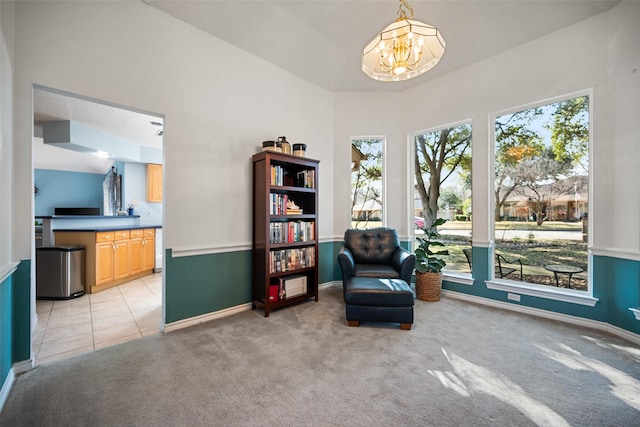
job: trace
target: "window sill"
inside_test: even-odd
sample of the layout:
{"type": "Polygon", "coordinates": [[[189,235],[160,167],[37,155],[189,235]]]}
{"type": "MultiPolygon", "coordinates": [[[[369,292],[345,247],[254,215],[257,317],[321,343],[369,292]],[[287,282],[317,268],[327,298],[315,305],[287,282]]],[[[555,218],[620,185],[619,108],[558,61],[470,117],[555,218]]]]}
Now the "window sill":
{"type": "Polygon", "coordinates": [[[636,320],[640,321],[640,309],[630,308],[629,307],[630,312],[631,310],[635,316],[636,320]]]}
{"type": "Polygon", "coordinates": [[[485,282],[488,289],[503,291],[517,294],[526,295],[558,301],[594,307],[599,299],[586,294],[582,291],[544,287],[538,285],[495,279],[485,282]]]}
{"type": "Polygon", "coordinates": [[[470,273],[466,273],[450,271],[443,271],[443,280],[460,284],[471,286],[474,284],[474,280],[470,273]]]}

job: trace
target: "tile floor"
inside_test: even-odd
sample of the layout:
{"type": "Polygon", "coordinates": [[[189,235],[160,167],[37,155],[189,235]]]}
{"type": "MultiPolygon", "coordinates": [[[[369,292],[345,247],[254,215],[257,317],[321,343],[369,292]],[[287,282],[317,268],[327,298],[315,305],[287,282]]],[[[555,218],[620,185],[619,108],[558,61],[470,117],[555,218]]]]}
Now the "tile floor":
{"type": "Polygon", "coordinates": [[[69,300],[36,300],[36,306],[38,321],[33,336],[33,347],[37,365],[138,338],[144,335],[159,333],[161,318],[162,286],[162,273],[155,273],[100,292],[69,300]]]}

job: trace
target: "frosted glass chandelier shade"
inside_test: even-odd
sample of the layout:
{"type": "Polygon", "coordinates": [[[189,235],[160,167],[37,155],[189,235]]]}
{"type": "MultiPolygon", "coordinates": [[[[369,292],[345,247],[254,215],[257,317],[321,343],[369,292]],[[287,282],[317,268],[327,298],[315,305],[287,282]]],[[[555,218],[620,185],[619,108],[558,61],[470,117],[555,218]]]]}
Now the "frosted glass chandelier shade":
{"type": "MultiPolygon", "coordinates": [[[[410,19],[413,14],[411,9],[411,16],[407,17],[405,13],[400,9],[398,19],[386,27],[368,43],[363,50],[361,63],[362,69],[369,77],[381,81],[400,81],[410,79],[420,75],[433,68],[439,62],[445,51],[445,41],[437,28],[422,22],[410,19]]],[[[407,3],[401,1],[401,7],[407,3]]]]}

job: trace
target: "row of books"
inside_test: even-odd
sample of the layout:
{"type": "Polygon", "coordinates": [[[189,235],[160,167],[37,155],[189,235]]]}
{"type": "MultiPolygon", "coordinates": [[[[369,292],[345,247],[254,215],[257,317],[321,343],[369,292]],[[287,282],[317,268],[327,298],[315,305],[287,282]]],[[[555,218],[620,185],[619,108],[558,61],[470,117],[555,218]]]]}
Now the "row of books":
{"type": "Polygon", "coordinates": [[[284,169],[280,166],[276,165],[272,165],[271,168],[271,185],[279,186],[283,186],[284,184],[284,169]]]}
{"type": "Polygon", "coordinates": [[[277,186],[292,185],[297,187],[310,188],[316,188],[315,179],[315,170],[305,170],[296,173],[295,182],[292,175],[288,180],[284,180],[287,174],[287,170],[278,165],[271,165],[271,177],[270,181],[271,185],[277,186]]]}
{"type": "Polygon", "coordinates": [[[296,174],[296,186],[301,187],[314,189],[316,188],[315,175],[315,169],[310,169],[312,170],[307,170],[301,171],[296,174]]]}
{"type": "Polygon", "coordinates": [[[303,242],[315,240],[315,222],[295,221],[291,221],[289,222],[274,222],[270,223],[270,243],[284,243],[303,242]]]}
{"type": "Polygon", "coordinates": [[[270,251],[269,256],[270,266],[269,273],[276,273],[296,270],[315,266],[316,258],[315,247],[296,248],[270,251]]]}
{"type": "Polygon", "coordinates": [[[303,210],[298,206],[289,198],[287,194],[270,193],[270,215],[290,215],[303,214],[303,210]]]}

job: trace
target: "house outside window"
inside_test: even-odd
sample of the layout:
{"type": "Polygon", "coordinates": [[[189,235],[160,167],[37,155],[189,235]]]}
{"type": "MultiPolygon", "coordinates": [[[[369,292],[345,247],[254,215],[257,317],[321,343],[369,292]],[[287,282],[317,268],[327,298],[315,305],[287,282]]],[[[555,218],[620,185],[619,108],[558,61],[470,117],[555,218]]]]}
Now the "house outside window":
{"type": "Polygon", "coordinates": [[[471,265],[464,252],[471,250],[472,214],[472,188],[471,184],[472,148],[472,126],[470,120],[413,134],[411,138],[414,156],[414,238],[424,234],[420,227],[428,224],[435,218],[444,218],[447,222],[438,228],[449,252],[445,259],[446,264],[444,271],[470,273],[471,265]]]}
{"type": "Polygon", "coordinates": [[[587,291],[589,266],[587,225],[589,205],[589,151],[590,141],[589,96],[583,95],[514,111],[494,116],[494,213],[493,224],[495,235],[495,278],[538,285],[587,291]],[[499,255],[510,261],[509,272],[502,274],[498,263],[499,255]],[[522,264],[522,275],[518,272],[522,264]]]}
{"type": "Polygon", "coordinates": [[[353,137],[351,141],[352,166],[351,171],[351,228],[363,229],[384,226],[384,201],[383,194],[384,190],[383,171],[383,155],[385,143],[385,138],[379,137],[353,137]]]}

